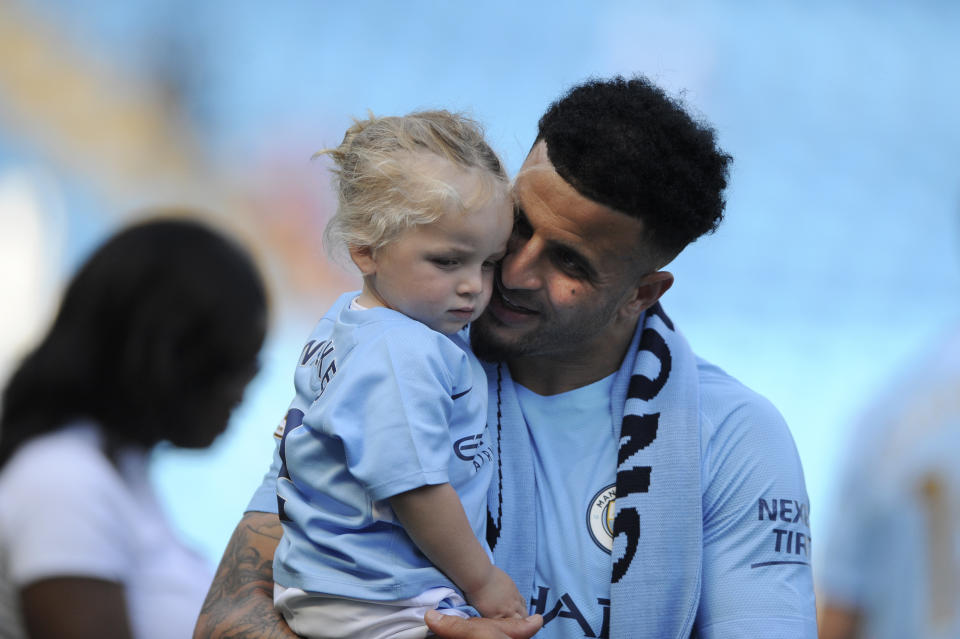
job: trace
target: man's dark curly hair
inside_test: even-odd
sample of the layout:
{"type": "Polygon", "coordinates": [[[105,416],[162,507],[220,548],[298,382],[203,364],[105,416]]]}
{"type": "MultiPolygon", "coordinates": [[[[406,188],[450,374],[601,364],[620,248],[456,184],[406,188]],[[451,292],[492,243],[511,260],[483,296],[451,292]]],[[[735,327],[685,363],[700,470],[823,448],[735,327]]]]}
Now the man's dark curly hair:
{"type": "Polygon", "coordinates": [[[549,159],[560,176],[588,199],[640,219],[650,234],[651,241],[670,259],[703,234],[713,232],[721,221],[725,204],[723,192],[727,184],[728,166],[733,158],[717,147],[714,129],[690,116],[681,102],[668,96],[642,75],[628,80],[618,76],[611,79],[591,79],[573,88],[551,105],[540,120],[537,139],[546,141],[549,159]]]}

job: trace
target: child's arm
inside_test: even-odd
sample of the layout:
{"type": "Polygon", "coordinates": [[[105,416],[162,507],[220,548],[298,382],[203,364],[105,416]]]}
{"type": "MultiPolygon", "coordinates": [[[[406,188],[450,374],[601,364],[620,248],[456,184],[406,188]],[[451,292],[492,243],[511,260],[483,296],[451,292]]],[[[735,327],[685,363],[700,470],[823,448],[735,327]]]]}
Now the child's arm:
{"type": "Polygon", "coordinates": [[[467,601],[485,617],[526,617],[528,613],[524,600],[509,576],[491,563],[485,551],[470,526],[457,493],[449,483],[420,487],[389,498],[391,506],[409,536],[432,563],[443,572],[462,590],[467,601]]]}

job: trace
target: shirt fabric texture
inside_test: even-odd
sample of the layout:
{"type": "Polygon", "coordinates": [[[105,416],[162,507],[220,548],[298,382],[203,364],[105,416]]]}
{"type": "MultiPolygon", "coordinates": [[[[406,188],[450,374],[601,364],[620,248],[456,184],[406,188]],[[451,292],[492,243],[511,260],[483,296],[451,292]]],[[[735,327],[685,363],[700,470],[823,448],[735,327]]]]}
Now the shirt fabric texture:
{"type": "MultiPolygon", "coordinates": [[[[278,584],[311,592],[377,601],[411,598],[433,587],[457,587],[425,558],[396,519],[389,505],[389,497],[423,486],[450,483],[457,492],[476,536],[484,540],[486,516],[486,492],[492,470],[486,435],[486,380],[482,369],[460,336],[447,337],[397,312],[384,308],[354,310],[348,307],[356,292],[342,296],[313,331],[302,353],[295,374],[296,395],[287,413],[280,449],[283,462],[276,485],[284,534],[275,556],[274,577],[278,584]]],[[[271,510],[278,510],[275,497],[271,510]]]]}
{"type": "Polygon", "coordinates": [[[530,433],[537,486],[563,486],[564,490],[536,491],[537,526],[536,565],[529,609],[544,616],[544,626],[536,637],[601,636],[609,626],[610,574],[612,540],[613,489],[618,444],[611,433],[610,406],[612,375],[590,385],[552,396],[543,396],[516,384],[519,403],[530,433]]]}

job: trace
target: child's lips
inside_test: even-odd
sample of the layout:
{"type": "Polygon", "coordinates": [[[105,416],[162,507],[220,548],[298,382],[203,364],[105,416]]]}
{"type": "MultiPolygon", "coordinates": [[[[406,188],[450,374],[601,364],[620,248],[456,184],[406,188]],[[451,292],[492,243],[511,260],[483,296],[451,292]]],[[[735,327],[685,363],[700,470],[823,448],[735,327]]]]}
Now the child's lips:
{"type": "Polygon", "coordinates": [[[469,319],[473,316],[475,308],[471,307],[462,307],[464,308],[451,309],[449,312],[453,315],[458,318],[465,319],[469,319]]]}

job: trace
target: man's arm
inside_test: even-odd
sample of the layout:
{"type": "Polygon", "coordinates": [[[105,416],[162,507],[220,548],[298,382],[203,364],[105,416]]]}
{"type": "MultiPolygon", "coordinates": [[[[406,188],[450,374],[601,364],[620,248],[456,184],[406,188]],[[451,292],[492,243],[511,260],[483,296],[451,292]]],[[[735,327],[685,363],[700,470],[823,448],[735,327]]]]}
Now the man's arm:
{"type": "Polygon", "coordinates": [[[273,639],[298,637],[288,627],[273,605],[273,581],[272,572],[273,558],[282,533],[282,528],[276,513],[249,512],[244,515],[230,539],[200,613],[194,633],[194,639],[273,639]]]}

